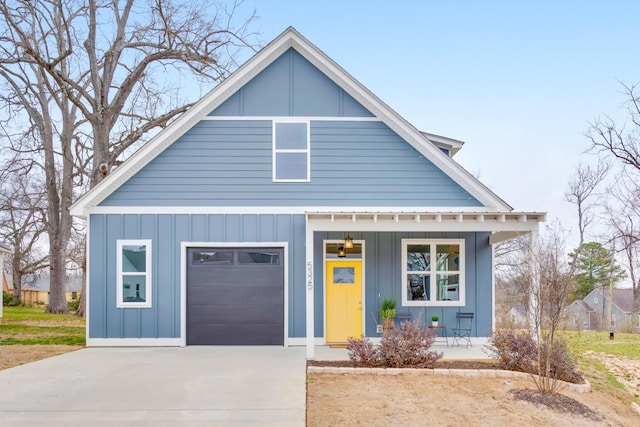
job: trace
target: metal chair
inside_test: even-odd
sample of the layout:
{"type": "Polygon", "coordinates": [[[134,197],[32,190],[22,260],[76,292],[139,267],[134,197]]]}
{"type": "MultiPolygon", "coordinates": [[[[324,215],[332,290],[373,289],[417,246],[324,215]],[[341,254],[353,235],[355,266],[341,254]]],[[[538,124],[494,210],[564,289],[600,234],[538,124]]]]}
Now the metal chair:
{"type": "Polygon", "coordinates": [[[457,312],[456,315],[456,327],[452,328],[453,336],[453,341],[452,346],[456,345],[460,345],[460,341],[466,342],[466,347],[472,346],[471,339],[472,324],[474,315],[474,313],[470,312],[457,312]]]}

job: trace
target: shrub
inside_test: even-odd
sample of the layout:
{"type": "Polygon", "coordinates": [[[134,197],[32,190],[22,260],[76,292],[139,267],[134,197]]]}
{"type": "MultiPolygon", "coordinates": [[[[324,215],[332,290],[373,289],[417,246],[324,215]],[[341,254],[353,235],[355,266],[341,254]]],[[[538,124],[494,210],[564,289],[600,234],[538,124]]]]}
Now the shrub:
{"type": "Polygon", "coordinates": [[[540,351],[540,360],[542,364],[540,372],[544,377],[546,373],[546,361],[548,355],[550,378],[574,383],[584,383],[584,377],[577,369],[568,347],[565,343],[556,339],[551,350],[551,354],[547,354],[549,346],[545,343],[539,346],[529,334],[523,331],[519,332],[509,329],[497,329],[490,340],[490,344],[487,346],[489,355],[497,360],[501,368],[533,374],[538,374],[538,351],[540,351]]]}
{"type": "Polygon", "coordinates": [[[527,332],[518,332],[512,329],[496,329],[487,346],[489,355],[497,360],[501,368],[508,370],[512,370],[526,372],[533,372],[537,362],[537,344],[527,332]]]}
{"type": "Polygon", "coordinates": [[[422,329],[418,320],[411,322],[403,322],[400,329],[390,331],[389,335],[382,338],[380,347],[376,347],[368,338],[355,339],[351,338],[347,347],[350,359],[355,366],[376,367],[419,368],[433,368],[437,360],[442,358],[443,354],[429,350],[435,339],[435,332],[429,329],[422,329]]]}
{"type": "Polygon", "coordinates": [[[3,301],[4,302],[2,302],[4,306],[8,306],[10,302],[14,301],[13,300],[13,296],[7,292],[3,291],[2,293],[3,301]]]}
{"type": "Polygon", "coordinates": [[[354,366],[359,367],[372,367],[380,365],[380,360],[379,347],[375,346],[368,338],[362,337],[361,339],[349,338],[347,347],[350,360],[351,360],[354,366]]]}
{"type": "MultiPolygon", "coordinates": [[[[549,356],[550,373],[550,377],[555,379],[573,383],[584,383],[584,378],[582,373],[577,370],[575,361],[570,352],[567,343],[555,340],[549,356]]],[[[541,355],[541,361],[544,363],[546,359],[549,346],[547,344],[543,344],[540,349],[541,355]]],[[[542,373],[546,372],[543,368],[542,373]]]]}
{"type": "Polygon", "coordinates": [[[382,338],[380,350],[381,360],[383,365],[389,367],[432,368],[433,368],[436,361],[442,357],[444,353],[439,353],[429,350],[435,339],[435,332],[430,329],[422,329],[419,320],[412,321],[403,322],[399,331],[395,331],[387,336],[382,338]]]}
{"type": "Polygon", "coordinates": [[[69,311],[72,312],[74,312],[78,310],[80,302],[80,298],[75,299],[77,300],[73,300],[67,303],[69,311]]]}

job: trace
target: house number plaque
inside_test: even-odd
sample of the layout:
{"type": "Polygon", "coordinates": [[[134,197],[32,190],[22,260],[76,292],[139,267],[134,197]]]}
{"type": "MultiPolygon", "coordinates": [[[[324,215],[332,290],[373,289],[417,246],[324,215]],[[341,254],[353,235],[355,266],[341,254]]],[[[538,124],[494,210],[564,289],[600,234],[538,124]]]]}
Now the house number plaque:
{"type": "Polygon", "coordinates": [[[307,263],[307,287],[309,290],[313,289],[313,265],[311,261],[310,261],[308,262],[307,263]]]}

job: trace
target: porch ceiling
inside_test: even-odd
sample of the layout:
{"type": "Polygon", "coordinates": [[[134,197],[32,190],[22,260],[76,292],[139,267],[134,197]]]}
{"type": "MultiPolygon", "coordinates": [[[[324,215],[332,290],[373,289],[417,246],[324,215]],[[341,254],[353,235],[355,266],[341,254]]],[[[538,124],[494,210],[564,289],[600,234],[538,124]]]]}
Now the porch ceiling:
{"type": "Polygon", "coordinates": [[[507,240],[529,232],[538,230],[540,222],[546,221],[546,213],[530,212],[440,212],[414,211],[380,212],[362,211],[346,212],[330,211],[306,211],[307,225],[315,231],[416,231],[439,232],[451,231],[462,232],[493,232],[491,244],[507,240]]]}

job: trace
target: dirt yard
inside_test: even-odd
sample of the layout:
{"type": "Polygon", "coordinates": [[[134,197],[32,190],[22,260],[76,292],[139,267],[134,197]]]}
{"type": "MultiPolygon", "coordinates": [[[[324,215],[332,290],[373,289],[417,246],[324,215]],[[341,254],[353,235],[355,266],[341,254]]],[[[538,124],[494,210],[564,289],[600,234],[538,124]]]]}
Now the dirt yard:
{"type": "Polygon", "coordinates": [[[8,346],[0,346],[0,369],[5,369],[21,365],[76,350],[84,347],[78,346],[56,345],[12,345],[8,346]]]}
{"type": "Polygon", "coordinates": [[[468,425],[549,426],[633,426],[640,425],[640,415],[628,405],[611,395],[596,391],[589,393],[577,393],[565,390],[561,393],[583,404],[594,412],[590,418],[573,413],[563,412],[515,399],[511,391],[536,388],[530,379],[517,379],[424,375],[346,375],[311,373],[308,378],[307,395],[307,422],[309,426],[364,425],[369,426],[388,426],[392,425],[413,426],[435,425],[450,426],[468,425]]]}

